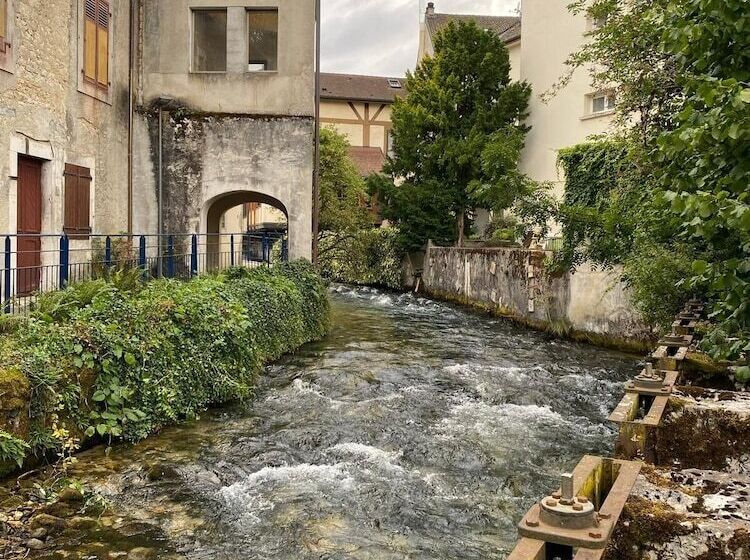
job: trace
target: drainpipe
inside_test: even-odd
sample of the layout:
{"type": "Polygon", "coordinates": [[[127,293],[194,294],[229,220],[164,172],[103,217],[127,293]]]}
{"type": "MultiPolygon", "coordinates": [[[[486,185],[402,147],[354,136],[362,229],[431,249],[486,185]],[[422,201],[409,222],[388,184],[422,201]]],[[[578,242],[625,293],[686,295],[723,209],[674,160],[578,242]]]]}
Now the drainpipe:
{"type": "Polygon", "coordinates": [[[157,277],[161,278],[163,275],[163,265],[162,261],[163,253],[162,241],[163,227],[163,106],[160,104],[158,111],[158,185],[157,210],[157,277]]]}
{"type": "Polygon", "coordinates": [[[128,173],[127,196],[127,232],[130,237],[133,233],[133,135],[134,113],[134,90],[133,86],[134,58],[135,54],[134,43],[136,39],[136,12],[134,4],[138,0],[130,0],[129,4],[130,14],[129,67],[128,97],[129,101],[128,136],[128,173]]]}
{"type": "Polygon", "coordinates": [[[316,0],[315,11],[316,26],[315,79],[315,127],[314,136],[315,140],[314,157],[313,202],[313,226],[312,253],[313,263],[317,266],[319,249],[318,244],[318,240],[320,213],[320,104],[320,72],[321,50],[321,0],[316,0]]]}

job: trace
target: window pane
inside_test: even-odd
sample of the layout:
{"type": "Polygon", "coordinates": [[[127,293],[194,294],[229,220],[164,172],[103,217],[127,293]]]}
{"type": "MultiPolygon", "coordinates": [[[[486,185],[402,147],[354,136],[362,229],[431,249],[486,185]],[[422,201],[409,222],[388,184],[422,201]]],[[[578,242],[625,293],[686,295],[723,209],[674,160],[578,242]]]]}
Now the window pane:
{"type": "Polygon", "coordinates": [[[194,12],[194,32],[193,41],[194,45],[193,60],[193,71],[210,71],[221,72],[226,71],[227,59],[227,15],[226,10],[201,10],[194,12]]]}
{"type": "Polygon", "coordinates": [[[601,112],[605,110],[605,97],[603,96],[593,97],[593,109],[592,109],[594,113],[601,112]]]}
{"type": "Polygon", "coordinates": [[[249,22],[249,71],[274,71],[278,69],[278,10],[253,10],[248,12],[249,22]]]}

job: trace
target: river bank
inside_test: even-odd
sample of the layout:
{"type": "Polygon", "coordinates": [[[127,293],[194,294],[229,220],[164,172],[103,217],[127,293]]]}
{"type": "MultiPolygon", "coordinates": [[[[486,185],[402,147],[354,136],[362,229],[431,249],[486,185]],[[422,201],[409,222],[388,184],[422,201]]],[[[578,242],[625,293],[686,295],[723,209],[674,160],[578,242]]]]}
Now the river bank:
{"type": "Polygon", "coordinates": [[[334,330],[324,339],[266,368],[251,402],[206,414],[200,421],[168,429],[140,443],[84,452],[69,472],[109,504],[103,516],[74,512],[61,536],[44,541],[45,548],[30,552],[32,558],[128,558],[128,554],[180,559],[312,558],[503,558],[515,539],[515,524],[536,496],[546,493],[583,452],[610,453],[614,433],[605,420],[634,361],[630,356],[558,340],[449,305],[406,294],[335,286],[332,295],[334,330]]]}
{"type": "Polygon", "coordinates": [[[310,341],[321,338],[329,329],[329,309],[325,286],[309,264],[299,262],[266,269],[236,269],[186,282],[162,280],[141,284],[139,270],[116,273],[111,279],[78,283],[63,291],[44,294],[28,317],[4,319],[8,331],[0,337],[0,392],[4,397],[0,406],[0,475],[55,455],[64,459],[93,444],[141,440],[169,425],[194,418],[209,406],[251,396],[262,366],[310,341]]]}

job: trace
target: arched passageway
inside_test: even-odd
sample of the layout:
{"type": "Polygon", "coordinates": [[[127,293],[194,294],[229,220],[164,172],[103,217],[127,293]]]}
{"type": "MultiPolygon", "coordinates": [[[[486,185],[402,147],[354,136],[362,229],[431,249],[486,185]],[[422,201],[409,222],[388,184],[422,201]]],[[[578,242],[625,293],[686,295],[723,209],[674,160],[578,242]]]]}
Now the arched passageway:
{"type": "Polygon", "coordinates": [[[235,191],[216,197],[206,205],[205,223],[207,264],[211,268],[221,268],[234,264],[244,264],[269,260],[272,254],[288,256],[289,215],[285,205],[278,199],[262,193],[251,191],[235,191]]]}

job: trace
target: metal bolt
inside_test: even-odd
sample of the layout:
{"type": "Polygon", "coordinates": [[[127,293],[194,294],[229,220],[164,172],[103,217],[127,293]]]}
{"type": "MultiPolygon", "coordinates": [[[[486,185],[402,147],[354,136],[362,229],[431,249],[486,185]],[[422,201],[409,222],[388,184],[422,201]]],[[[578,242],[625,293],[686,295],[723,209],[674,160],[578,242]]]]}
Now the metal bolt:
{"type": "Polygon", "coordinates": [[[577,498],[579,502],[583,504],[587,504],[589,501],[587,497],[583,496],[580,496],[577,498]]]}
{"type": "Polygon", "coordinates": [[[551,497],[558,500],[562,498],[562,494],[559,492],[557,491],[552,493],[551,497]]]}
{"type": "Polygon", "coordinates": [[[646,362],[645,368],[645,372],[647,376],[653,375],[653,364],[649,362],[646,362]]]}
{"type": "Polygon", "coordinates": [[[527,520],[526,523],[527,526],[532,527],[537,527],[539,526],[539,522],[537,521],[531,520],[527,520]]]}
{"type": "Polygon", "coordinates": [[[579,504],[575,504],[571,507],[575,511],[583,511],[583,505],[579,504]]]}
{"type": "Polygon", "coordinates": [[[561,474],[561,489],[562,495],[565,500],[573,500],[574,496],[574,485],[573,474],[569,473],[561,474]]]}
{"type": "Polygon", "coordinates": [[[602,537],[602,533],[600,532],[599,532],[591,531],[593,532],[589,532],[589,537],[590,537],[594,539],[599,539],[602,537]]]}
{"type": "Polygon", "coordinates": [[[550,499],[546,501],[545,504],[550,507],[555,507],[558,505],[558,501],[554,499],[550,499]]]}

